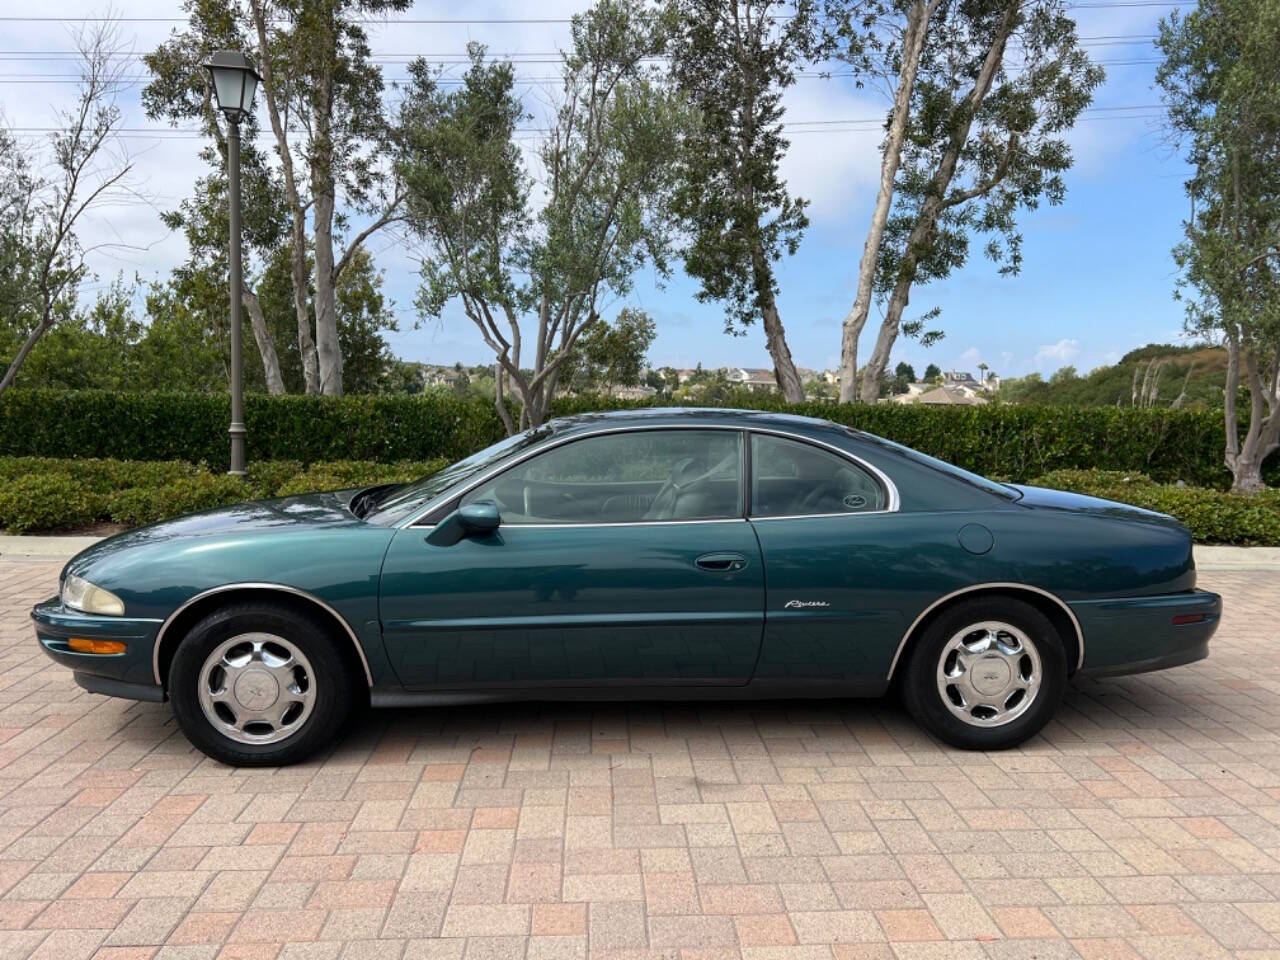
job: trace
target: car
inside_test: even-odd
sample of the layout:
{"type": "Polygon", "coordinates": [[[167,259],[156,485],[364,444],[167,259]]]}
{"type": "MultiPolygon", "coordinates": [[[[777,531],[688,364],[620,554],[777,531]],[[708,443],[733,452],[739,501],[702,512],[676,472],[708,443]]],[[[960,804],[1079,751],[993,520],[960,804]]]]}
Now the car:
{"type": "Polygon", "coordinates": [[[1203,659],[1221,616],[1221,597],[1197,588],[1190,532],[1172,517],[1092,497],[989,480],[881,438],[830,422],[780,413],[705,409],[647,409],[563,417],[494,444],[418,482],[251,502],[134,529],[93,545],[66,563],[58,595],[32,610],[38,642],[86,691],[146,701],[169,701],[182,731],[206,755],[231,765],[283,765],[325,749],[360,706],[431,706],[526,699],[734,699],[878,696],[897,688],[911,714],[934,736],[955,747],[984,750],[1014,747],[1045,727],[1072,677],[1130,674],[1203,659]]]}

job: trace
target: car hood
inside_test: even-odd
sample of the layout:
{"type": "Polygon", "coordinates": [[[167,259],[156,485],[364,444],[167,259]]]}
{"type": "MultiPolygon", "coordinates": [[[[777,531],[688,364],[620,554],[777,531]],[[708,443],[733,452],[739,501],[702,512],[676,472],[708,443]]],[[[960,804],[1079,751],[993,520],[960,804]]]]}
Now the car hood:
{"type": "Polygon", "coordinates": [[[1010,485],[1022,495],[1016,503],[1020,506],[1044,509],[1054,509],[1153,524],[1163,526],[1182,527],[1179,521],[1169,515],[1119,502],[1067,491],[1023,485],[1010,485]]]}
{"type": "Polygon", "coordinates": [[[98,559],[131,547],[176,540],[230,535],[237,536],[265,532],[277,535],[339,525],[363,525],[347,506],[357,490],[351,489],[246,502],[174,518],[127,531],[97,543],[76,556],[67,566],[71,572],[88,566],[98,559]]]}

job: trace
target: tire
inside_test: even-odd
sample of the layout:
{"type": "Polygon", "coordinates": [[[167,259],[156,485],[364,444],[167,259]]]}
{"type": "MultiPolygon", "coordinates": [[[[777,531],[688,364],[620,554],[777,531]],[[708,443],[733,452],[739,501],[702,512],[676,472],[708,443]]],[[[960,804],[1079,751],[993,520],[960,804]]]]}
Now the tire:
{"type": "Polygon", "coordinates": [[[195,624],[178,645],[168,676],[168,693],[177,721],[190,742],[208,757],[232,766],[278,766],[299,762],[332,743],[344,725],[359,694],[357,679],[334,642],[332,627],[319,618],[288,607],[267,603],[237,603],[218,609],[195,624]]]}
{"type": "Polygon", "coordinates": [[[947,744],[967,750],[998,750],[1016,746],[1039,732],[1054,714],[1067,683],[1067,662],[1062,640],[1051,622],[1038,609],[1023,601],[1004,596],[965,600],[947,608],[928,625],[911,649],[903,680],[902,695],[908,711],[926,729],[947,744]]]}

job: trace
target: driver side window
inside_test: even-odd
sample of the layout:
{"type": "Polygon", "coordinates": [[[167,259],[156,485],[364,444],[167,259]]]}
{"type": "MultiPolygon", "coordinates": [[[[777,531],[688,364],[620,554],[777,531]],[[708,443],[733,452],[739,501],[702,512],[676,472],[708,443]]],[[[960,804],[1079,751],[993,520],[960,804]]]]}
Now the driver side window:
{"type": "Polygon", "coordinates": [[[633,431],[586,437],[546,451],[485,482],[462,498],[462,504],[485,500],[497,503],[504,524],[595,523],[728,519],[741,517],[743,479],[742,434],[735,430],[674,429],[633,431]]]}

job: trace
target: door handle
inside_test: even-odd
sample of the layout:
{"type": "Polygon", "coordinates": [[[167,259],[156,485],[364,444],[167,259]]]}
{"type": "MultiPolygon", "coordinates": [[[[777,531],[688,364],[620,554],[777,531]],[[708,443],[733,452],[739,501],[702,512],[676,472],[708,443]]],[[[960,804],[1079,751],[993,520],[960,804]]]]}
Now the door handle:
{"type": "Polygon", "coordinates": [[[711,553],[700,556],[695,560],[695,565],[704,570],[720,572],[738,571],[744,569],[748,564],[747,558],[741,554],[728,552],[711,553]]]}

